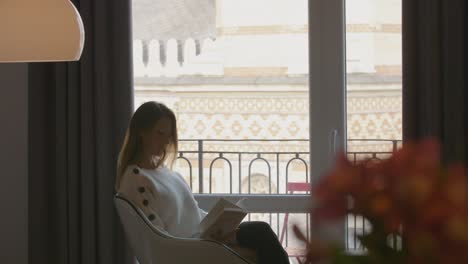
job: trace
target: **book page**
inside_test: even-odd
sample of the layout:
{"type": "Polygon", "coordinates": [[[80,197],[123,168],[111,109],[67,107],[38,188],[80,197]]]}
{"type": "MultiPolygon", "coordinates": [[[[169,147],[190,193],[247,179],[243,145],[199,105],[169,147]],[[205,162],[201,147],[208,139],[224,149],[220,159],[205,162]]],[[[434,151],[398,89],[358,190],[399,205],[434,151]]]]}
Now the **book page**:
{"type": "Polygon", "coordinates": [[[246,208],[246,198],[241,198],[243,199],[238,200],[235,205],[241,208],[245,211],[247,211],[246,208]]]}
{"type": "Polygon", "coordinates": [[[239,211],[233,211],[226,209],[223,213],[219,215],[219,216],[213,224],[209,226],[204,230],[202,232],[201,238],[215,238],[222,237],[226,235],[237,228],[247,213],[239,211]]]}
{"type": "Polygon", "coordinates": [[[248,213],[238,206],[226,200],[221,198],[214,207],[210,210],[208,214],[202,221],[200,225],[201,235],[202,238],[208,238],[219,237],[224,235],[236,229],[244,217],[248,213]]]}

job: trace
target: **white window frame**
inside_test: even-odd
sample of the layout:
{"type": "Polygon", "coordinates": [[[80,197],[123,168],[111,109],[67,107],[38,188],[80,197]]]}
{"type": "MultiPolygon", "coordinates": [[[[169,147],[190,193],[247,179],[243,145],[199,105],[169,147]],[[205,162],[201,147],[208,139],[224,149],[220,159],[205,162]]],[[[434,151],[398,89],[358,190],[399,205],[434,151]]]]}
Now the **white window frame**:
{"type": "MultiPolygon", "coordinates": [[[[337,152],[346,152],[346,68],[345,27],[346,23],[345,14],[345,0],[309,0],[309,63],[310,67],[309,71],[310,121],[310,148],[311,180],[312,184],[318,181],[334,164],[334,160],[337,152]]],[[[346,231],[345,218],[327,226],[319,226],[317,230],[312,230],[316,236],[344,244],[346,231]]]]}

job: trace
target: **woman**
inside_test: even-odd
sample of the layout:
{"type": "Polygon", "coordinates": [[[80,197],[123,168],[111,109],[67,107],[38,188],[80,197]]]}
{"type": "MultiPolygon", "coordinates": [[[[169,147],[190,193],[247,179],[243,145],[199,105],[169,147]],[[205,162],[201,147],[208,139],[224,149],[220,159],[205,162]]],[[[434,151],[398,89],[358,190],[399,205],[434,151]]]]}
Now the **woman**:
{"type": "MultiPolygon", "coordinates": [[[[117,171],[116,190],[123,194],[144,212],[150,221],[170,234],[177,237],[199,237],[200,222],[207,213],[199,208],[190,189],[180,174],[169,169],[166,164],[172,165],[178,150],[178,142],[176,120],[175,113],[163,104],[155,102],[147,102],[139,107],[131,119],[119,157],[117,171]]],[[[289,263],[288,257],[269,225],[263,222],[244,222],[229,236],[216,239],[231,245],[235,250],[237,245],[243,248],[254,250],[259,264],[277,264],[289,263]]]]}

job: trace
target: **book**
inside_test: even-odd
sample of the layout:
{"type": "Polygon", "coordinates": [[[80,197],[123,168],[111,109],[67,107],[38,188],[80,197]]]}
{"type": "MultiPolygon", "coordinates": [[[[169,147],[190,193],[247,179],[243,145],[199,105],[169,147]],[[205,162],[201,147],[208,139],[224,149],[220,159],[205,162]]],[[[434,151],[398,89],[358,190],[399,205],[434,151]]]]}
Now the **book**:
{"type": "Polygon", "coordinates": [[[235,230],[247,214],[248,212],[241,207],[242,200],[235,204],[225,199],[220,198],[212,209],[208,213],[203,219],[200,224],[201,238],[210,239],[222,238],[231,232],[235,230]]]}

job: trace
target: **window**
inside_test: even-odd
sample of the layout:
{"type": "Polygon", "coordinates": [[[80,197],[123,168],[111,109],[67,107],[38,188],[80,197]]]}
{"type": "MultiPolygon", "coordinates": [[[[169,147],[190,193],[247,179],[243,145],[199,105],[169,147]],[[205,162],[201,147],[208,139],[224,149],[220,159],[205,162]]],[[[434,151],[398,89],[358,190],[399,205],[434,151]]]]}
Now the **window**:
{"type": "MultiPolygon", "coordinates": [[[[219,196],[235,198],[248,197],[254,213],[248,216],[252,219],[268,221],[281,236],[286,215],[290,222],[299,221],[304,228],[309,228],[307,213],[309,199],[305,191],[287,187],[289,182],[312,183],[332,166],[335,153],[348,147],[350,151],[382,150],[389,145],[378,141],[362,141],[370,139],[399,139],[401,127],[401,115],[398,104],[400,89],[398,38],[398,4],[402,0],[326,0],[193,0],[194,5],[181,5],[175,0],[149,2],[141,0],[134,0],[134,41],[135,107],[148,100],[162,101],[175,110],[178,118],[181,151],[177,165],[201,203],[210,206],[219,196]],[[163,12],[164,8],[171,10],[166,16],[154,16],[155,12],[163,12]],[[376,102],[393,107],[374,108],[376,102]],[[172,25],[180,25],[171,30],[167,30],[172,25]]],[[[323,235],[342,241],[351,230],[364,229],[344,220],[323,235]]],[[[284,243],[295,244],[294,240],[286,234],[284,243]]]]}

